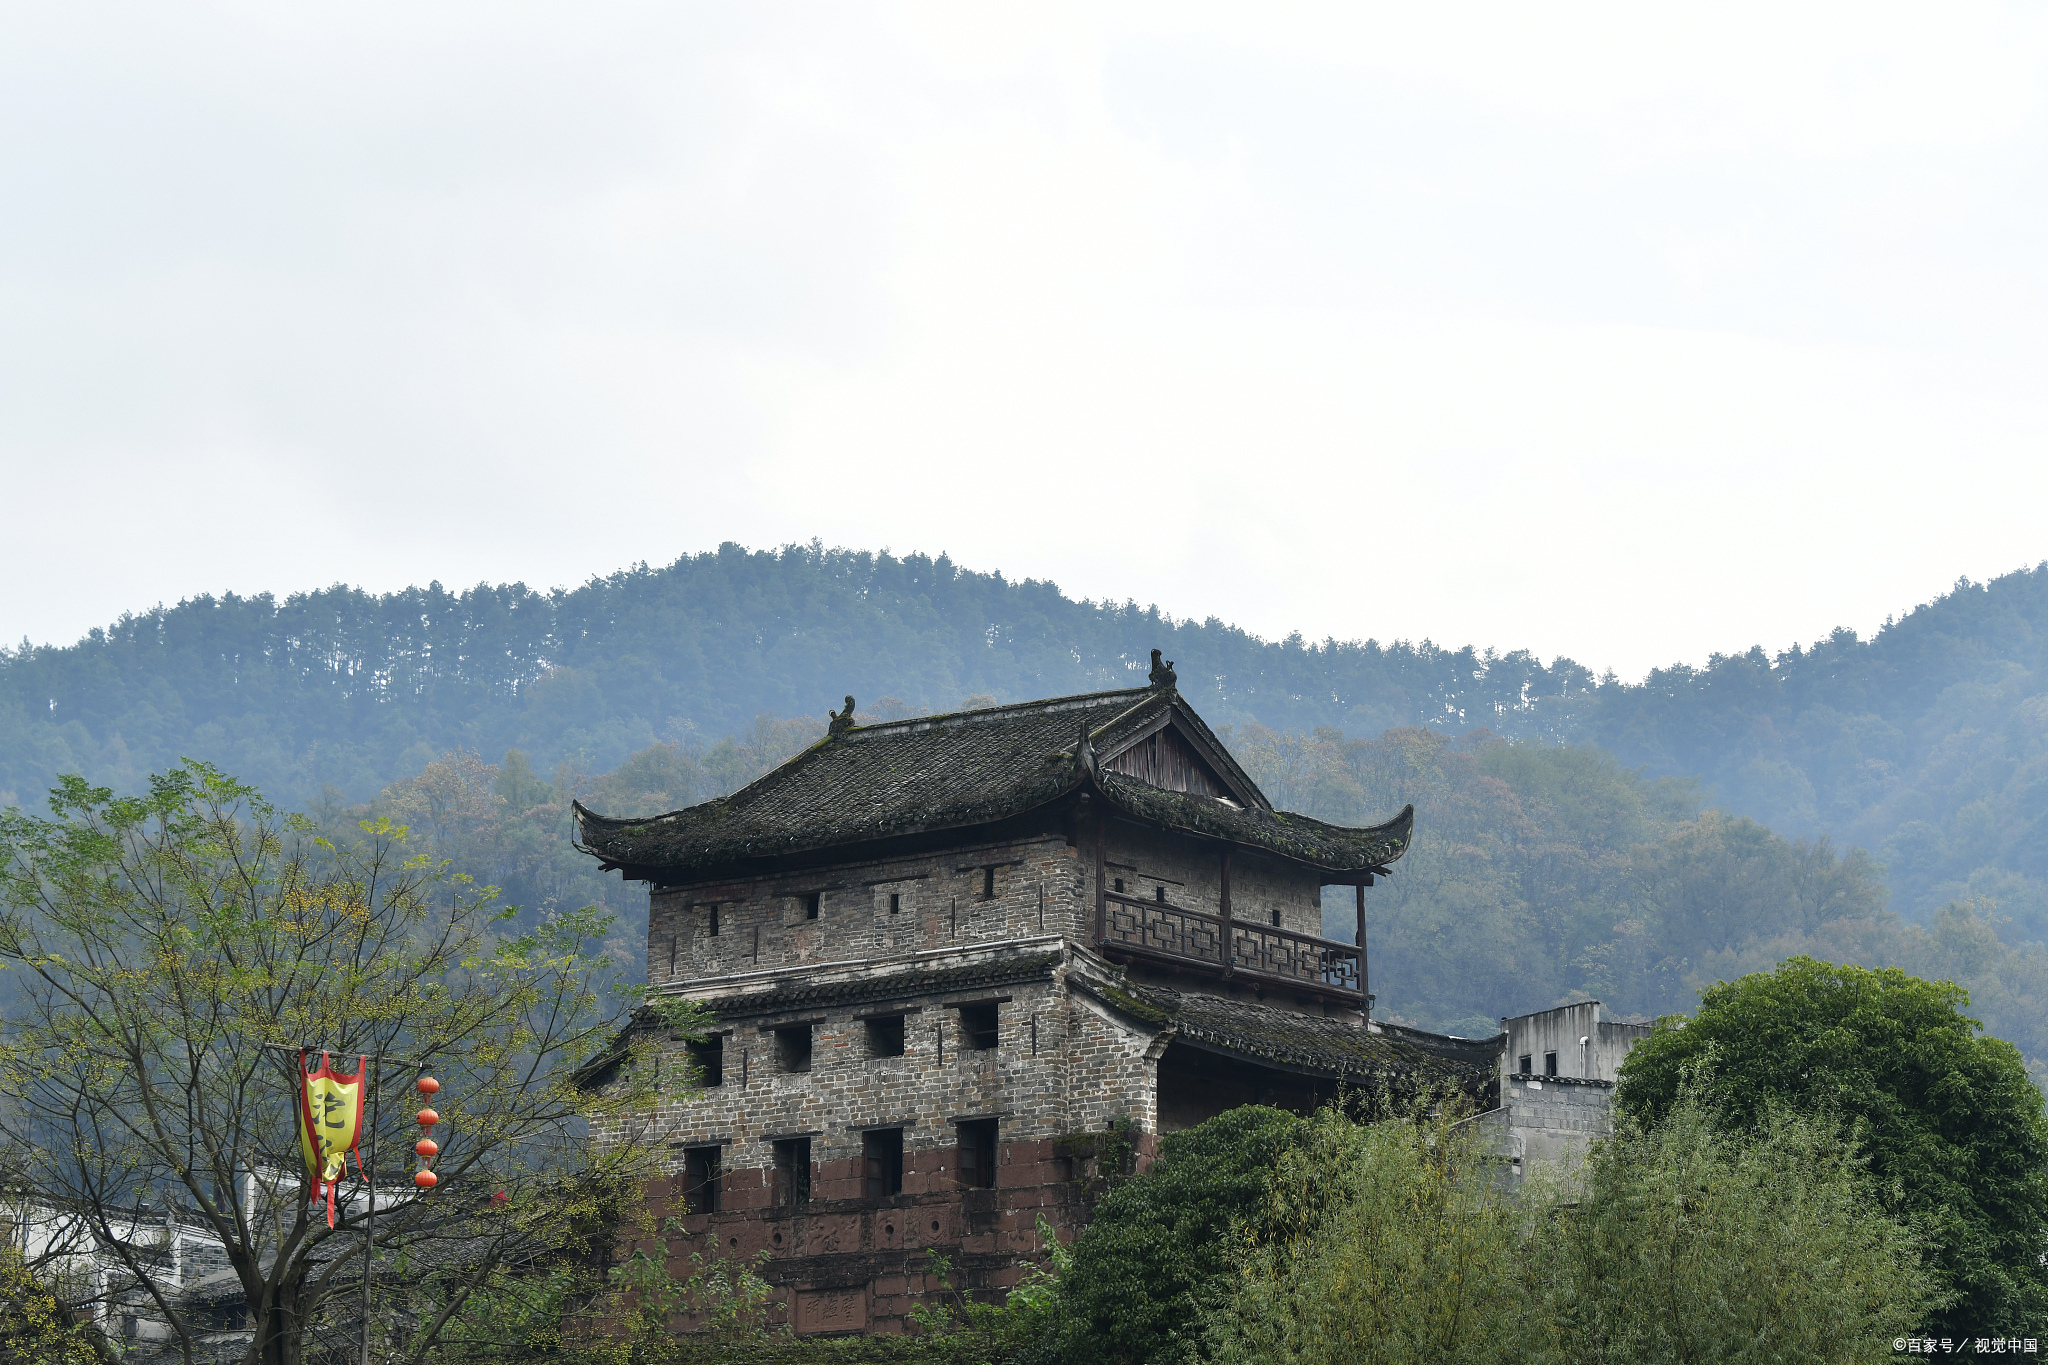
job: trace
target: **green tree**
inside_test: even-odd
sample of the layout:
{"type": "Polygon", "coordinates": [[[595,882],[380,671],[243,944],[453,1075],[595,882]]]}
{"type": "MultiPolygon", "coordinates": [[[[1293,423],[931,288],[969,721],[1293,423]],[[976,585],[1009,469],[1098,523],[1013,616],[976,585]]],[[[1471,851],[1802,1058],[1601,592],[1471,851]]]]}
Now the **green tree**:
{"type": "Polygon", "coordinates": [[[1306,1136],[1307,1120],[1272,1108],[1245,1105],[1161,1141],[1158,1161],[1145,1174],[1113,1186],[1097,1207],[1093,1221],[1075,1243],[1059,1288],[1061,1329],[1042,1345],[1047,1360],[1094,1360],[1110,1365],[1160,1365],[1199,1358],[1206,1317],[1229,1293],[1235,1230],[1261,1210],[1275,1163],[1306,1136]]]}
{"type": "Polygon", "coordinates": [[[1408,1362],[1522,1362],[1545,1340],[1523,1289],[1529,1207],[1506,1189],[1479,1130],[1441,1110],[1419,1120],[1357,1124],[1332,1107],[1313,1117],[1303,1141],[1280,1156],[1259,1217],[1245,1229],[1242,1270],[1211,1334],[1211,1357],[1225,1365],[1404,1365],[1408,1362]]]}
{"type": "Polygon", "coordinates": [[[2048,1328],[2048,1179],[2048,1113],[2014,1046],[1979,1034],[1979,1025],[1963,1013],[1969,996],[1953,983],[1923,981],[1896,969],[1871,970],[1795,957],[1778,968],[1707,989],[1694,1019],[1664,1019],[1624,1063],[1618,1101],[1623,1113],[1645,1125],[1664,1119],[1678,1106],[1686,1074],[1700,1070],[1703,1093],[1730,1124],[1765,1125],[1775,1104],[1853,1125],[1878,1183],[1899,1190],[1903,1208],[1926,1233],[1930,1263],[1953,1300],[1928,1320],[1937,1334],[1979,1336],[2048,1328]]]}
{"type": "Polygon", "coordinates": [[[95,1365],[100,1355],[87,1329],[71,1322],[54,1293],[31,1272],[21,1252],[11,1247],[0,1251],[0,1365],[95,1365]]]}
{"type": "Polygon", "coordinates": [[[601,1092],[579,1082],[578,1068],[615,1048],[629,997],[608,990],[611,967],[588,950],[604,928],[601,917],[571,912],[518,937],[504,937],[494,893],[407,849],[404,829],[373,820],[348,843],[316,838],[308,821],[278,812],[251,789],[201,763],[151,778],[147,796],[126,799],[70,778],[52,796],[53,819],[0,812],[0,950],[16,989],[0,1051],[0,1158],[28,1205],[61,1211],[151,1304],[188,1362],[199,1355],[198,1330],[120,1229],[139,1199],[176,1204],[219,1238],[248,1305],[249,1361],[296,1362],[318,1331],[359,1321],[365,1200],[343,1201],[335,1227],[310,1203],[295,1121],[296,1047],[331,1048],[344,1070],[363,1052],[419,1060],[439,1074],[440,1185],[423,1197],[412,1190],[410,1067],[384,1067],[372,1139],[387,1201],[376,1213],[379,1359],[497,1358],[535,1319],[513,1306],[522,1295],[561,1298],[549,1275],[588,1256],[592,1228],[646,1170],[650,1154],[628,1118],[650,1107],[653,1068],[624,1065],[601,1092]],[[586,1132],[609,1121],[612,1139],[592,1145],[586,1132]]]}
{"type": "Polygon", "coordinates": [[[1892,1341],[1912,1330],[1935,1292],[1935,1277],[1921,1266],[1917,1237],[1887,1212],[1859,1157],[1832,1120],[1772,1108],[1754,1130],[1728,1133],[1690,1092],[1653,1127],[1632,1123],[1594,1152],[1582,1200],[1556,1213],[1529,1249],[1531,1316],[1542,1321],[1548,1349],[1527,1356],[1576,1365],[1767,1365],[1865,1361],[1890,1357],[1892,1341]]]}

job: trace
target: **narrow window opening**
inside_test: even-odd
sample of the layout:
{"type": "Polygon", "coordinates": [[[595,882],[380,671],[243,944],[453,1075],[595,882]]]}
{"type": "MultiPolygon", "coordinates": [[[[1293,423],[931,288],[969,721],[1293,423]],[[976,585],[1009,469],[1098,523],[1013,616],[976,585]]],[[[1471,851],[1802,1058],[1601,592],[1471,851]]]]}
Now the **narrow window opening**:
{"type": "Polygon", "coordinates": [[[802,897],[805,920],[815,920],[820,917],[822,894],[818,892],[812,892],[802,897]]]}
{"type": "Polygon", "coordinates": [[[686,1044],[687,1054],[698,1084],[706,1088],[720,1087],[723,1083],[723,1062],[724,1040],[722,1035],[686,1044]]]}
{"type": "Polygon", "coordinates": [[[774,1159],[774,1204],[778,1207],[795,1207],[810,1202],[812,1182],[811,1138],[803,1137],[775,1141],[773,1145],[774,1159]]]}
{"type": "Polygon", "coordinates": [[[686,1148],[684,1154],[684,1195],[686,1212],[692,1214],[715,1213],[719,1211],[721,1151],[717,1146],[686,1148]]]}
{"type": "Polygon", "coordinates": [[[787,1073],[808,1073],[812,1065],[812,1025],[799,1025],[775,1030],[776,1058],[778,1070],[787,1073]]]}
{"type": "Polygon", "coordinates": [[[961,1006],[959,1010],[962,1038],[963,1050],[994,1050],[998,1042],[998,1006],[994,1003],[961,1006]]]}
{"type": "Polygon", "coordinates": [[[957,1163],[958,1182],[961,1187],[990,1189],[996,1186],[997,1134],[997,1120],[987,1119],[958,1123],[959,1149],[957,1163]]]}
{"type": "Polygon", "coordinates": [[[1281,927],[1282,914],[1277,908],[1271,911],[1270,919],[1272,927],[1281,927]]]}
{"type": "Polygon", "coordinates": [[[899,914],[901,907],[901,898],[900,893],[891,893],[889,897],[888,913],[892,915],[899,914]]]}
{"type": "Polygon", "coordinates": [[[1533,1058],[1531,1054],[1521,1054],[1518,1058],[1517,1073],[1525,1075],[1532,1074],[1532,1066],[1533,1058]]]}
{"type": "Polygon", "coordinates": [[[708,923],[708,936],[715,937],[720,936],[720,912],[718,904],[713,904],[709,906],[708,923]]]}
{"type": "Polygon", "coordinates": [[[1165,885],[1159,885],[1155,887],[1155,899],[1157,903],[1162,904],[1167,903],[1167,891],[1165,885]]]}
{"type": "Polygon", "coordinates": [[[994,900],[996,893],[996,868],[991,864],[983,869],[984,873],[982,895],[982,900],[994,900]]]}
{"type": "Polygon", "coordinates": [[[906,1017],[900,1016],[867,1019],[866,1030],[869,1056],[879,1058],[903,1056],[905,1051],[906,1017]]]}
{"type": "Polygon", "coordinates": [[[1125,881],[1121,878],[1115,878],[1113,890],[1119,894],[1125,893],[1125,881]]]}
{"type": "Polygon", "coordinates": [[[1544,1054],[1544,1075],[1555,1077],[1558,1073],[1557,1052],[1551,1051],[1544,1054]]]}
{"type": "Polygon", "coordinates": [[[877,1199],[893,1197],[902,1193],[903,1177],[903,1130],[898,1128],[867,1131],[863,1136],[863,1156],[865,1175],[865,1192],[867,1197],[877,1199]]]}

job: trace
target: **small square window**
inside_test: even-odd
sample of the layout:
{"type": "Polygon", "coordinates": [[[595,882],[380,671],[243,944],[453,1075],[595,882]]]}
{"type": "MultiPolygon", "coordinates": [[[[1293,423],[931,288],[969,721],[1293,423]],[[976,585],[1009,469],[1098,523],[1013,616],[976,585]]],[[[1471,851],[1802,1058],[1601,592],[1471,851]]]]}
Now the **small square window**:
{"type": "Polygon", "coordinates": [[[775,1141],[773,1145],[774,1163],[774,1204],[778,1207],[792,1207],[808,1203],[811,1198],[812,1165],[811,1160],[811,1138],[803,1137],[775,1141]]]}
{"type": "Polygon", "coordinates": [[[984,1004],[966,1005],[958,1007],[963,1050],[994,1050],[998,1042],[998,1005],[992,1002],[984,1004]]]}
{"type": "Polygon", "coordinates": [[[899,1015],[890,1017],[872,1018],[865,1021],[868,1049],[868,1056],[877,1058],[899,1057],[905,1054],[906,1021],[904,1016],[899,1015]]]}
{"type": "Polygon", "coordinates": [[[718,1036],[686,1044],[686,1051],[697,1084],[706,1088],[721,1087],[723,1082],[723,1036],[718,1036]]]}
{"type": "Polygon", "coordinates": [[[822,893],[814,892],[801,897],[805,920],[816,920],[820,917],[822,898],[822,893]]]}
{"type": "Polygon", "coordinates": [[[877,1199],[901,1195],[903,1183],[903,1130],[899,1128],[869,1130],[863,1135],[864,1189],[867,1197],[877,1199]]]}
{"type": "Polygon", "coordinates": [[[1521,1054],[1518,1058],[1517,1074],[1525,1075],[1532,1074],[1533,1055],[1529,1054],[1521,1054]]]}
{"type": "Polygon", "coordinates": [[[985,1119],[958,1123],[959,1149],[957,1161],[958,1183],[964,1188],[994,1188],[996,1183],[997,1120],[985,1119]]]}
{"type": "Polygon", "coordinates": [[[686,1148],[684,1152],[683,1185],[686,1212],[692,1214],[718,1213],[720,1199],[721,1149],[716,1146],[686,1148]]]}
{"type": "Polygon", "coordinates": [[[1557,1053],[1553,1051],[1544,1053],[1544,1075],[1553,1077],[1558,1075],[1557,1053]]]}
{"type": "Polygon", "coordinates": [[[785,1073],[806,1073],[811,1070],[812,1056],[812,1025],[805,1024],[776,1029],[774,1033],[777,1069],[785,1073]]]}

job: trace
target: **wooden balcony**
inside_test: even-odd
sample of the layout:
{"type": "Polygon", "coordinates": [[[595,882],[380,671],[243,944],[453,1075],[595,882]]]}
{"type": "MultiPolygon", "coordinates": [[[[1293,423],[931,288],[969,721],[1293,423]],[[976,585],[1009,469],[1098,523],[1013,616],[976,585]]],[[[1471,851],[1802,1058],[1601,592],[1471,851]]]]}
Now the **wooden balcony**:
{"type": "Polygon", "coordinates": [[[1282,987],[1363,1008],[1366,1004],[1361,985],[1361,954],[1358,946],[1280,928],[1112,892],[1104,892],[1097,947],[1117,960],[1150,962],[1221,979],[1241,979],[1250,984],[1282,987]]]}

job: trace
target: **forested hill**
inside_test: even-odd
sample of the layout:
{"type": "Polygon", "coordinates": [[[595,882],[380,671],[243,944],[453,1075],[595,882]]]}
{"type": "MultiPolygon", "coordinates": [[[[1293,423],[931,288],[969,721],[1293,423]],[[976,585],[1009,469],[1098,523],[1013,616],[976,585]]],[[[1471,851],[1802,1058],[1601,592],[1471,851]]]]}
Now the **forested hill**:
{"type": "Polygon", "coordinates": [[[1011,699],[1129,684],[1143,678],[1152,645],[1178,661],[1182,690],[1216,724],[1371,737],[1396,726],[1594,744],[1654,773],[1698,777],[1710,801],[1789,833],[1869,846],[1890,868],[1896,906],[1918,916],[1964,894],[1995,903],[2036,938],[2048,933],[2048,565],[1956,589],[1862,641],[1849,632],[1771,658],[1761,650],[1656,672],[1639,685],[1598,677],[1571,661],[1406,643],[1263,641],[1218,621],[1172,621],[1151,608],[1070,600],[1051,584],[963,570],[947,560],[801,548],[754,553],[730,545],[656,569],[640,567],[549,594],[516,584],[449,592],[437,585],[377,597],[341,587],[283,598],[203,598],[125,618],[73,645],[0,652],[0,803],[33,799],[63,770],[125,788],[186,754],[210,759],[288,800],[309,801],[326,788],[361,802],[451,750],[522,751],[537,768],[602,772],[658,742],[695,753],[767,716],[815,718],[851,692],[868,712],[951,708],[972,695],[1011,699]]]}

